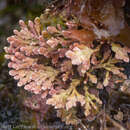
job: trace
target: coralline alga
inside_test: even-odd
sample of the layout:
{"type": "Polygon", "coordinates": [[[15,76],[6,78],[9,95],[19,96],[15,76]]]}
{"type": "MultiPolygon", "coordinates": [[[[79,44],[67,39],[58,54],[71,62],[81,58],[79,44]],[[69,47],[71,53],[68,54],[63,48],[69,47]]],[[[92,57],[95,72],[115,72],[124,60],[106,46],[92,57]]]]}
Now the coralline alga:
{"type": "MultiPolygon", "coordinates": [[[[76,116],[77,110],[77,104],[80,103],[80,108],[83,108],[85,117],[95,116],[101,108],[102,102],[98,96],[98,89],[102,89],[104,87],[112,87],[116,86],[120,82],[121,85],[125,79],[127,79],[126,75],[123,72],[123,68],[117,66],[117,63],[125,62],[129,62],[129,58],[128,53],[130,53],[130,49],[117,43],[113,41],[98,39],[98,36],[90,31],[82,28],[80,29],[81,25],[73,19],[67,20],[60,17],[60,21],[55,19],[55,25],[53,22],[45,23],[46,19],[43,19],[41,15],[40,19],[39,17],[35,18],[34,22],[29,20],[27,25],[24,21],[20,20],[19,23],[21,30],[14,30],[14,35],[7,38],[7,40],[10,44],[9,47],[5,47],[6,54],[5,57],[9,60],[8,67],[12,69],[8,73],[16,79],[14,80],[18,80],[18,86],[24,86],[24,89],[39,96],[39,98],[45,98],[47,104],[54,106],[57,111],[57,116],[61,117],[67,124],[78,124],[80,119],[76,116]],[[91,88],[95,89],[97,93],[90,92],[91,88]],[[97,38],[96,43],[94,40],[97,38]]],[[[51,18],[53,19],[54,16],[48,16],[51,18]]]]}

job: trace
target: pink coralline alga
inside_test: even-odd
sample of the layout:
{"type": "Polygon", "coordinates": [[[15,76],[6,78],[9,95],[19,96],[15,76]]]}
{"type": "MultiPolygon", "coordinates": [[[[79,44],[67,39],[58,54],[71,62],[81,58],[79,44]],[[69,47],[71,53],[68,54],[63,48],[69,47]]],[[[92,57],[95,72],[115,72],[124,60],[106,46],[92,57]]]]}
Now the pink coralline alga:
{"type": "Polygon", "coordinates": [[[33,22],[29,20],[27,25],[20,19],[19,23],[21,30],[14,30],[14,35],[7,38],[7,40],[10,44],[9,47],[5,47],[6,55],[5,54],[6,59],[9,59],[8,67],[12,69],[8,73],[16,79],[14,80],[18,80],[18,86],[24,86],[24,89],[28,91],[38,95],[39,98],[46,98],[46,103],[50,105],[54,106],[58,113],[57,115],[61,117],[67,124],[75,124],[79,123],[76,116],[77,108],[76,110],[77,103],[80,103],[80,107],[83,107],[85,116],[92,116],[96,114],[101,106],[102,103],[96,94],[89,92],[89,89],[92,87],[97,90],[99,85],[106,87],[110,84],[115,83],[122,78],[123,80],[127,78],[122,71],[124,69],[115,65],[123,61],[129,62],[129,58],[128,53],[130,52],[128,47],[122,47],[118,44],[110,41],[104,41],[100,39],[97,45],[93,42],[96,37],[92,32],[82,28],[83,29],[78,28],[79,23],[73,20],[63,21],[54,25],[45,25],[41,18],[37,17],[33,22]],[[100,77],[99,77],[98,73],[101,73],[100,77]],[[116,79],[111,77],[116,76],[116,79]],[[112,78],[115,81],[111,81],[112,78]],[[112,51],[114,54],[113,56],[112,51]]]}
{"type": "MultiPolygon", "coordinates": [[[[9,68],[13,68],[13,70],[10,70],[9,74],[15,77],[14,78],[14,79],[19,80],[18,85],[19,86],[23,86],[24,84],[26,90],[30,91],[36,94],[44,93],[45,92],[49,89],[51,90],[53,86],[53,82],[58,73],[58,71],[49,66],[45,66],[42,64],[38,64],[41,55],[43,59],[45,57],[43,56],[49,57],[49,52],[48,48],[52,49],[51,48],[50,45],[46,44],[50,41],[48,39],[46,42],[42,35],[41,29],[40,19],[38,18],[37,17],[34,21],[34,23],[31,21],[28,22],[28,25],[25,24],[24,21],[20,20],[19,22],[21,29],[20,31],[16,30],[14,30],[14,35],[6,39],[10,43],[10,47],[5,47],[6,54],[7,52],[9,54],[5,55],[6,58],[11,60],[8,65],[9,68]]],[[[54,41],[55,44],[55,39],[53,40],[52,38],[52,42],[54,41]]]]}

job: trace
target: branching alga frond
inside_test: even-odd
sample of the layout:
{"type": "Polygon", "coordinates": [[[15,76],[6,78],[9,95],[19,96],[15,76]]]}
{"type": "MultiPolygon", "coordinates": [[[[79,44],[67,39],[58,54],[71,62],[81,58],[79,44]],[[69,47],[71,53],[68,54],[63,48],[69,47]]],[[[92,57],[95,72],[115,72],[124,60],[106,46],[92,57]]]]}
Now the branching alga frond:
{"type": "Polygon", "coordinates": [[[58,93],[60,94],[53,95],[52,98],[51,98],[47,100],[47,104],[51,104],[52,105],[56,107],[54,108],[66,108],[64,109],[68,110],[73,107],[76,107],[76,103],[78,102],[82,103],[81,104],[82,107],[85,103],[84,96],[78,93],[76,89],[76,87],[80,84],[80,80],[74,79],[73,79],[71,83],[69,88],[66,90],[62,90],[58,93]]]}
{"type": "Polygon", "coordinates": [[[112,42],[108,40],[108,43],[99,41],[97,45],[93,42],[95,39],[95,35],[91,31],[84,29],[80,29],[79,25],[72,19],[67,20],[62,17],[54,16],[51,19],[51,15],[47,16],[45,14],[40,17],[35,18],[34,22],[29,20],[27,24],[21,20],[19,22],[21,30],[14,30],[14,35],[6,39],[10,43],[9,47],[5,47],[6,54],[5,56],[9,61],[8,67],[12,69],[8,73],[16,79],[14,80],[18,80],[18,86],[24,86],[24,89],[28,90],[28,91],[38,95],[39,98],[46,98],[46,104],[52,105],[57,111],[60,118],[68,124],[78,124],[80,119],[76,116],[78,103],[80,104],[80,108],[83,108],[86,118],[90,115],[96,115],[100,110],[102,103],[97,94],[89,93],[89,89],[93,88],[96,90],[101,89],[104,87],[109,87],[109,83],[110,84],[116,84],[120,78],[122,83],[124,81],[121,79],[126,79],[127,77],[123,72],[123,68],[116,65],[122,62],[129,62],[129,58],[128,54],[130,51],[128,47],[123,47],[117,43],[112,42]],[[114,83],[111,82],[113,76],[115,76],[114,83]]]}

